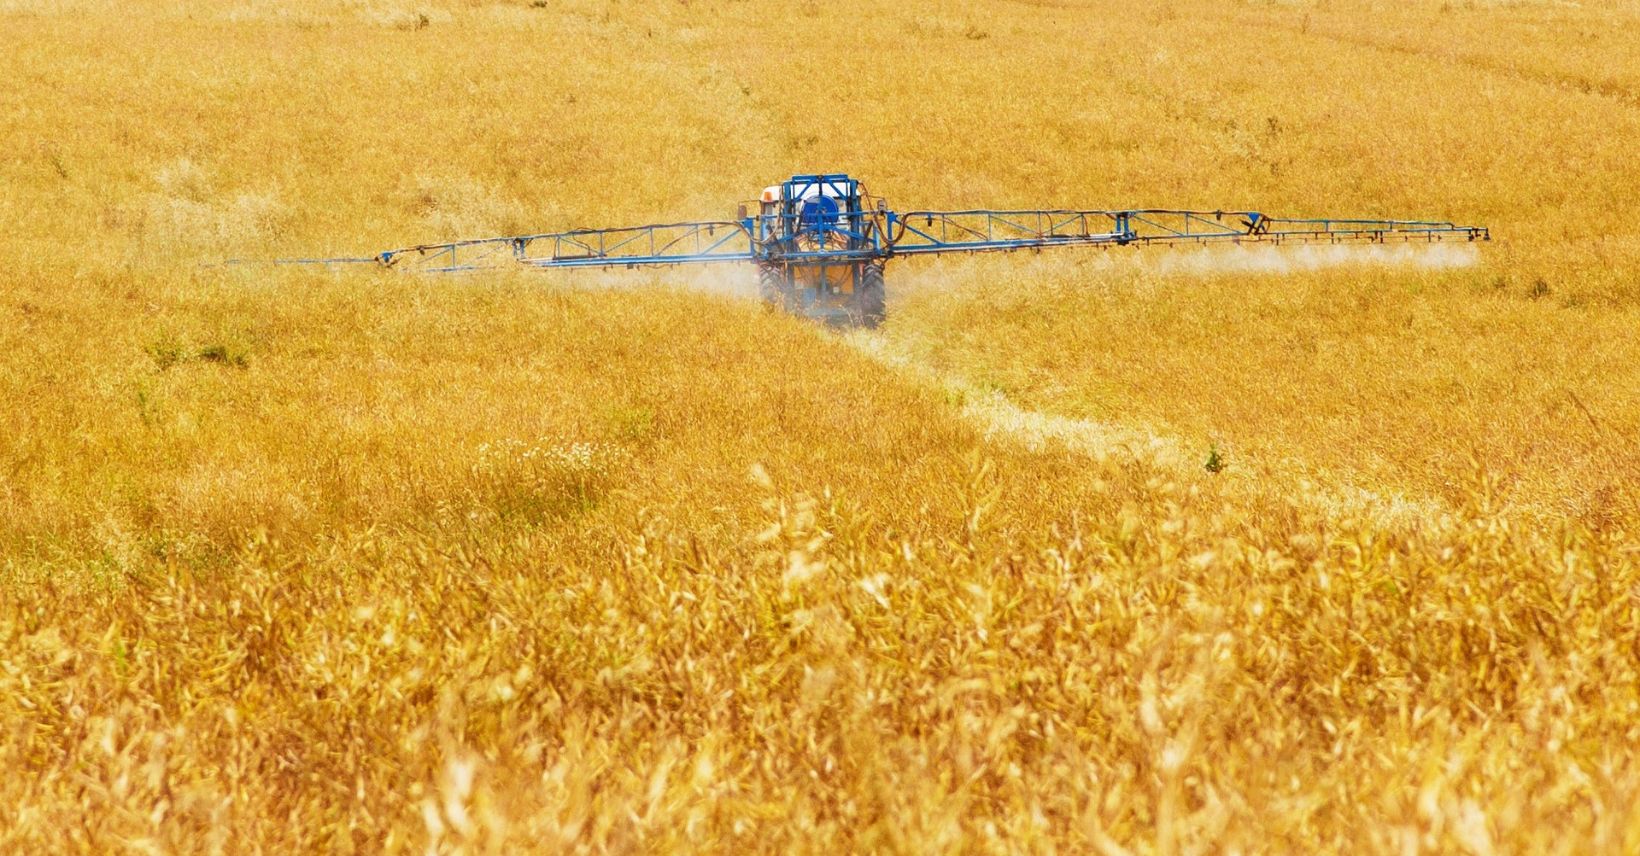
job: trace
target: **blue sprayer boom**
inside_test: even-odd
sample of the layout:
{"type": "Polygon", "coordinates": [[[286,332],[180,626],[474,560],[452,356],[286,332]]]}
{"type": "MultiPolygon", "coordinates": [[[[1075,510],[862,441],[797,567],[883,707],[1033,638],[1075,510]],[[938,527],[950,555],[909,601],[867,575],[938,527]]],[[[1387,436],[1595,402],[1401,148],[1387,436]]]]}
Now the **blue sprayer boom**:
{"type": "Polygon", "coordinates": [[[860,182],[843,174],[798,175],[764,190],[758,202],[740,206],[736,219],[663,224],[457,241],[385,251],[369,257],[283,260],[295,264],[369,263],[391,268],[435,272],[471,271],[511,264],[537,268],[614,267],[733,262],[757,264],[762,299],[793,313],[841,325],[874,327],[885,318],[884,265],[891,257],[1078,246],[1124,246],[1229,243],[1374,243],[1490,240],[1488,228],[1442,222],[1369,219],[1286,219],[1251,211],[1200,211],[1171,209],[892,211],[881,198],[868,196],[860,182]]]}

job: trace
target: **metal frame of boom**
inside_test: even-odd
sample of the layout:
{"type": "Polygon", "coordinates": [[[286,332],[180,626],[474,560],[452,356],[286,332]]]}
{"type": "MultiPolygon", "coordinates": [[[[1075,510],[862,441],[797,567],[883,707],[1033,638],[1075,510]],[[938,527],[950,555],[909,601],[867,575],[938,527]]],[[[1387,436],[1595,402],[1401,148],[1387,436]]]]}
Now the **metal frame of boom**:
{"type": "Polygon", "coordinates": [[[510,263],[537,268],[619,267],[734,262],[798,264],[848,264],[907,256],[1005,251],[1075,246],[1131,246],[1229,243],[1375,243],[1491,239],[1488,228],[1437,221],[1274,217],[1253,211],[1162,209],[1092,210],[1045,209],[1015,210],[892,211],[879,199],[865,195],[858,181],[843,174],[797,175],[782,185],[782,203],[766,213],[744,214],[736,220],[698,221],[455,241],[389,250],[368,258],[288,259],[279,263],[327,265],[371,263],[390,268],[432,272],[473,271],[510,263]],[[822,228],[844,239],[817,249],[800,249],[788,237],[816,224],[800,221],[799,205],[789,204],[820,187],[837,196],[841,208],[822,228]]]}

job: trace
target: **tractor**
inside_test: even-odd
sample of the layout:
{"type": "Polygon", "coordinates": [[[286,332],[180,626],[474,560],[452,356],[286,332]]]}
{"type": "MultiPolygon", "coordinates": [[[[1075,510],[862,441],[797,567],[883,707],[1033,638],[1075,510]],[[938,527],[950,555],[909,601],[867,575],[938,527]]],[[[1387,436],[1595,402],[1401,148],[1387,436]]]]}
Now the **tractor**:
{"type": "Polygon", "coordinates": [[[758,216],[753,221],[753,243],[759,274],[759,296],[766,304],[837,326],[877,327],[886,317],[883,240],[887,205],[866,195],[861,182],[843,175],[798,176],[762,191],[758,216]]]}

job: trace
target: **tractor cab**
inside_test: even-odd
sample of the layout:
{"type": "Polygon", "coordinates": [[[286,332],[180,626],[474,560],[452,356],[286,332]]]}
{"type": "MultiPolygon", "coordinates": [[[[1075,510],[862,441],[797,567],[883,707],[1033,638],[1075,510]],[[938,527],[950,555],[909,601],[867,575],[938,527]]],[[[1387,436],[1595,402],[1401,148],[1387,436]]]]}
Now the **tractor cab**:
{"type": "Polygon", "coordinates": [[[764,189],[760,199],[759,214],[750,227],[760,271],[761,292],[765,300],[806,316],[821,319],[836,325],[875,326],[883,317],[882,262],[887,253],[884,238],[885,209],[880,200],[867,196],[861,183],[843,174],[797,175],[784,182],[764,189]]]}
{"type": "Polygon", "coordinates": [[[843,175],[820,176],[795,176],[789,181],[765,188],[761,197],[761,239],[780,237],[831,247],[843,247],[864,238],[861,220],[868,213],[863,185],[843,175]]]}

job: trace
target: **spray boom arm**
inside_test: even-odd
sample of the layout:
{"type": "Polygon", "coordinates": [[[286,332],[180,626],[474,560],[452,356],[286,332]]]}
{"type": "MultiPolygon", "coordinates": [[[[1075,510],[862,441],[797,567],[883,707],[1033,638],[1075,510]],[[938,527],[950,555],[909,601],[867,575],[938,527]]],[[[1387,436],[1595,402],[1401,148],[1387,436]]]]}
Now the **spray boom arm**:
{"type": "Polygon", "coordinates": [[[892,254],[909,255],[1087,245],[1246,243],[1380,243],[1394,241],[1461,239],[1488,240],[1486,228],[1458,226],[1449,222],[1345,219],[1279,219],[1249,211],[1200,211],[1169,209],[1137,209],[1119,211],[1023,210],[914,211],[901,215],[889,214],[892,254]]]}

